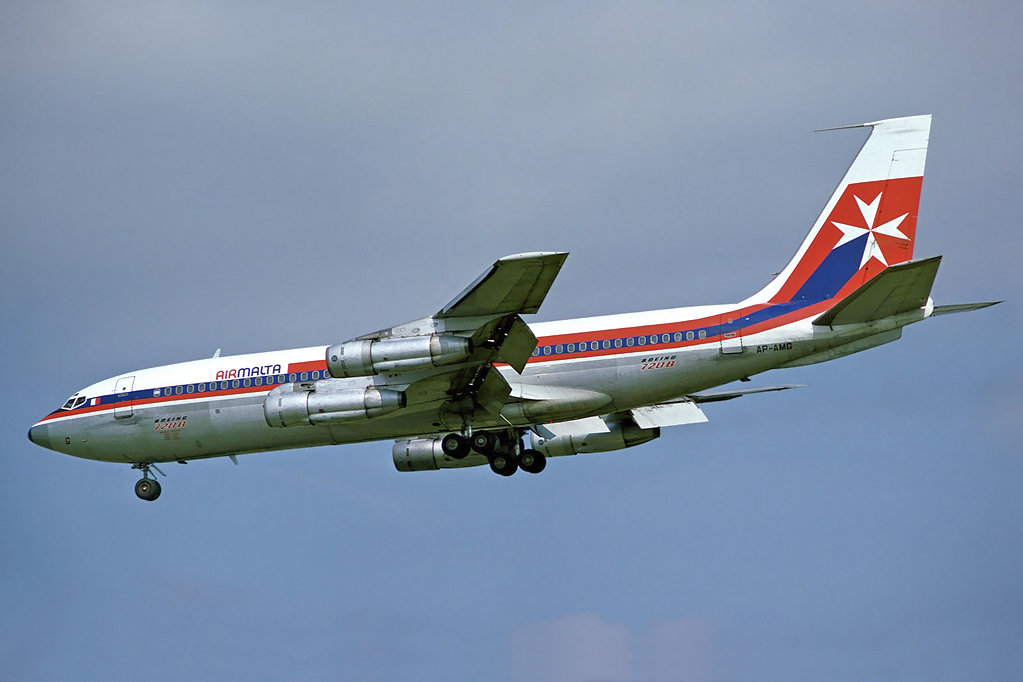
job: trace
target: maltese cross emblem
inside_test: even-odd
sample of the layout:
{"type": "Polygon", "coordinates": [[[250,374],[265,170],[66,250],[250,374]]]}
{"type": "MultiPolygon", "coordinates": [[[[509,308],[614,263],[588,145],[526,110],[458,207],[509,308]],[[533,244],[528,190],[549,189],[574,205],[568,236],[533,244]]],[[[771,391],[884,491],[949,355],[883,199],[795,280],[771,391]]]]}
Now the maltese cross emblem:
{"type": "Polygon", "coordinates": [[[856,195],[854,197],[864,221],[864,226],[856,226],[832,221],[832,224],[844,233],[834,249],[866,235],[866,242],[860,265],[861,269],[872,257],[876,258],[887,267],[889,264],[881,247],[877,240],[876,235],[883,235],[902,240],[909,241],[909,237],[898,229],[908,215],[907,213],[880,225],[875,226],[878,210],[883,192],[877,195],[869,204],[856,195]]]}

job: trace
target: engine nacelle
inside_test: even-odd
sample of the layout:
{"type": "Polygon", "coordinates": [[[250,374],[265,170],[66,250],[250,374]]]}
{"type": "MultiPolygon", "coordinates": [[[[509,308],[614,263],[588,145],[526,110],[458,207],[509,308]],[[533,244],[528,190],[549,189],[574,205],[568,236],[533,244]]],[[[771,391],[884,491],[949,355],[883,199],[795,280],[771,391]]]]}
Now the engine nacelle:
{"type": "Polygon", "coordinates": [[[399,372],[430,368],[460,362],[467,359],[473,353],[470,339],[458,336],[433,334],[426,336],[377,340],[356,340],[330,346],[326,352],[327,367],[331,376],[338,378],[366,376],[388,372],[399,372]]]}
{"type": "Polygon", "coordinates": [[[531,433],[531,446],[548,457],[611,451],[636,446],[650,441],[660,436],[660,428],[643,429],[630,420],[608,424],[610,431],[606,433],[591,433],[583,435],[567,435],[546,439],[531,433]]]}
{"type": "Polygon", "coordinates": [[[333,424],[379,416],[399,409],[407,405],[404,392],[372,387],[361,389],[324,390],[307,390],[308,385],[285,384],[274,389],[269,393],[264,403],[264,412],[267,423],[272,427],[333,424]]]}
{"type": "Polygon", "coordinates": [[[440,438],[434,438],[426,439],[418,438],[397,441],[392,448],[393,461],[397,470],[402,472],[436,470],[443,468],[457,468],[479,466],[488,464],[488,460],[485,456],[472,452],[462,459],[454,459],[443,452],[440,438]]]}

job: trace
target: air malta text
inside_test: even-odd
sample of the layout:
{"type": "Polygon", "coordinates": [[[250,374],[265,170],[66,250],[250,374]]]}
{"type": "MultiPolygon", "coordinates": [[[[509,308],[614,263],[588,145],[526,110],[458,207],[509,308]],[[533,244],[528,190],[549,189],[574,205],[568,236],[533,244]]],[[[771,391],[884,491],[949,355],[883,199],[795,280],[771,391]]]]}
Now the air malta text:
{"type": "Polygon", "coordinates": [[[231,369],[217,372],[216,376],[216,380],[230,379],[272,375],[281,373],[281,365],[269,365],[246,368],[231,369]]]}

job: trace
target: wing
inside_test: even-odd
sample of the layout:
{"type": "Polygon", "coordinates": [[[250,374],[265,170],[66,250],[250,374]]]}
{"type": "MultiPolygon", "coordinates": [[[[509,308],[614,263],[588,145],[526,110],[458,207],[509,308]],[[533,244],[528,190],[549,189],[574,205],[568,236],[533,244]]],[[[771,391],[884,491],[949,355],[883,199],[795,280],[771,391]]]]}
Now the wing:
{"type": "Polygon", "coordinates": [[[563,252],[527,253],[509,256],[500,259],[433,317],[437,319],[468,318],[484,316],[514,314],[536,314],[568,255],[563,252]]]}
{"type": "Polygon", "coordinates": [[[437,407],[458,414],[467,414],[481,409],[497,416],[510,395],[511,387],[494,365],[506,364],[521,373],[538,342],[520,315],[537,312],[568,255],[564,252],[518,254],[501,258],[435,315],[361,337],[355,341],[377,341],[426,337],[433,335],[461,337],[469,340],[470,354],[456,363],[423,370],[386,375],[385,384],[403,390],[410,410],[437,407]]]}

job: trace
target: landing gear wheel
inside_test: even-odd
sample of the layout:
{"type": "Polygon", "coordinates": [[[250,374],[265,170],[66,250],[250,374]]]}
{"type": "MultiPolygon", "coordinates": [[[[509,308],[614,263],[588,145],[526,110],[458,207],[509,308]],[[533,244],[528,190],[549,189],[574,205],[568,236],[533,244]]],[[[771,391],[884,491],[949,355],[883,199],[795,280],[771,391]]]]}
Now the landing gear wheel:
{"type": "Polygon", "coordinates": [[[543,471],[546,465],[546,457],[539,451],[532,449],[525,449],[520,454],[518,463],[520,468],[525,471],[532,474],[537,474],[543,471]]]}
{"type": "Polygon", "coordinates": [[[490,458],[490,468],[496,473],[505,477],[513,475],[518,468],[518,464],[514,455],[506,452],[498,452],[490,458]]]}
{"type": "Polygon", "coordinates": [[[480,431],[473,434],[471,441],[471,445],[472,449],[481,454],[488,456],[493,454],[498,443],[498,439],[496,435],[490,432],[480,431]]]}
{"type": "Polygon", "coordinates": [[[465,458],[468,453],[470,448],[468,440],[456,433],[450,433],[442,438],[441,445],[444,454],[458,460],[465,458]]]}
{"type": "Polygon", "coordinates": [[[161,495],[161,486],[155,479],[143,478],[138,481],[135,486],[135,493],[140,499],[148,501],[154,501],[161,495]]]}

